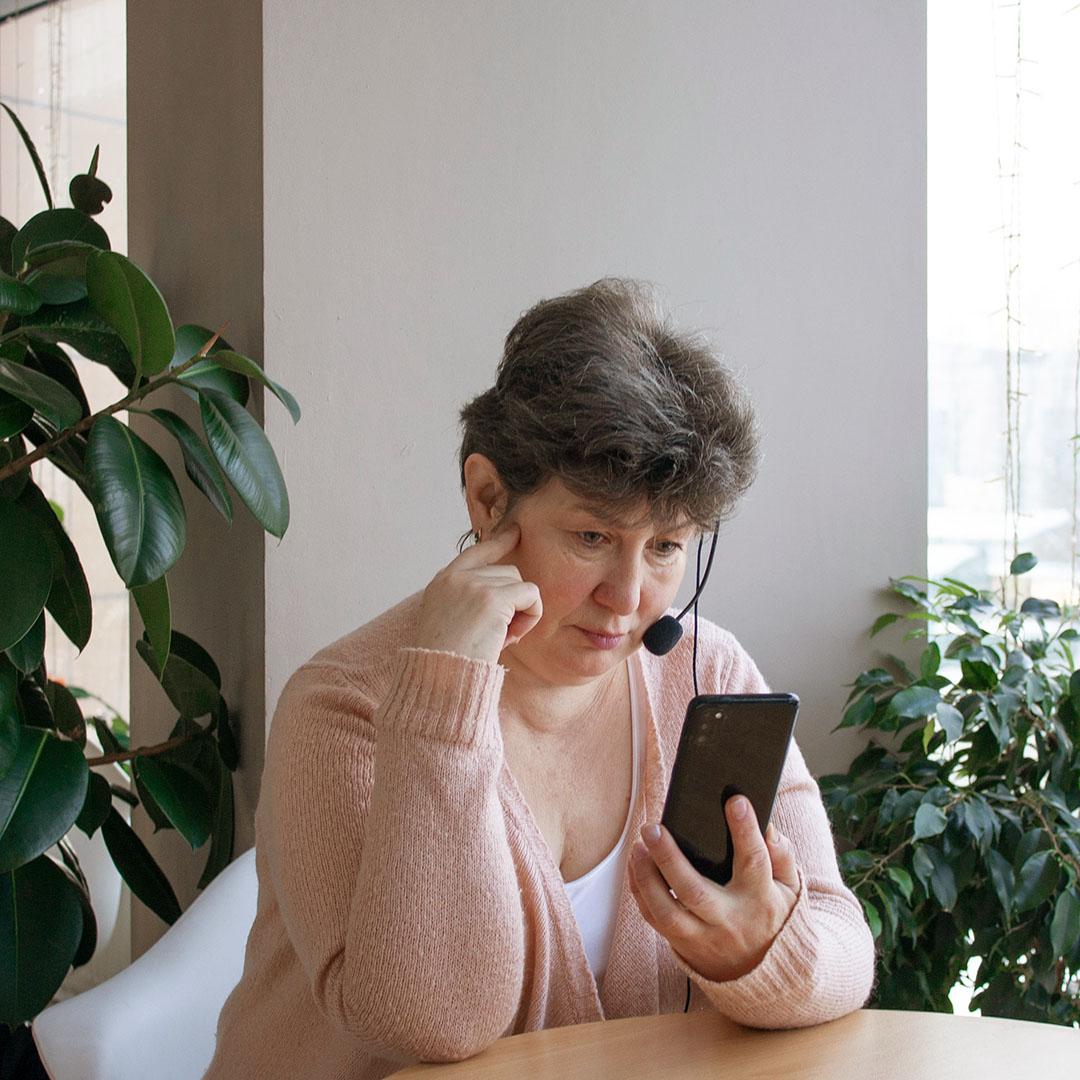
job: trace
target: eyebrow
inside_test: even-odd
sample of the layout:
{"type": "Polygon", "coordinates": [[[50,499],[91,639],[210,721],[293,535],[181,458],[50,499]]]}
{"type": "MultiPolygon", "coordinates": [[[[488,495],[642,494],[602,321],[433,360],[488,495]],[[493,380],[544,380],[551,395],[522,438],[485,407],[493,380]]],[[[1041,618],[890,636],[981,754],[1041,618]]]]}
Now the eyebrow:
{"type": "Polygon", "coordinates": [[[580,500],[570,506],[571,512],[581,513],[594,517],[603,523],[616,527],[628,528],[649,523],[659,531],[681,532],[685,529],[693,530],[693,523],[688,521],[681,524],[673,521],[657,521],[646,512],[640,515],[630,515],[606,508],[601,505],[580,500]]]}

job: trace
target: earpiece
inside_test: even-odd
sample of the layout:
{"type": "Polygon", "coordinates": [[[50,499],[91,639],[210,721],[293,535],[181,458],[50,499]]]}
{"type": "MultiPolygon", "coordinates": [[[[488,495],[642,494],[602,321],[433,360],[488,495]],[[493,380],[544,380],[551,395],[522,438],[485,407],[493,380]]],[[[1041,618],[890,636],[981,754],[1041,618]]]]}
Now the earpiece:
{"type": "Polygon", "coordinates": [[[677,616],[665,615],[649,627],[643,635],[642,643],[647,650],[654,655],[661,656],[671,651],[681,638],[683,632],[679,621],[694,607],[706,584],[710,573],[718,541],[718,527],[714,532],[707,561],[704,572],[700,578],[693,596],[689,602],[677,616]]]}

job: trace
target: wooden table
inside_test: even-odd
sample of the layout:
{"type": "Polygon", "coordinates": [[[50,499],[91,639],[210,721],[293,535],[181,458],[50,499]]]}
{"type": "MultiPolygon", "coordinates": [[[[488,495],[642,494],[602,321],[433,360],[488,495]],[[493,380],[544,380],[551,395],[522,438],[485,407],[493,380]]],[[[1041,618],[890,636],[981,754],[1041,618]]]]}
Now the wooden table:
{"type": "Polygon", "coordinates": [[[795,1077],[828,1080],[935,1080],[949,1076],[979,1080],[1052,1080],[1080,1076],[1080,1031],[1050,1025],[982,1017],[896,1011],[864,1010],[819,1027],[788,1031],[760,1031],[743,1028],[711,1012],[625,1019],[535,1032],[503,1039],[472,1059],[450,1064],[413,1066],[394,1074],[394,1080],[461,1080],[732,1080],[790,1080],[795,1077]]]}

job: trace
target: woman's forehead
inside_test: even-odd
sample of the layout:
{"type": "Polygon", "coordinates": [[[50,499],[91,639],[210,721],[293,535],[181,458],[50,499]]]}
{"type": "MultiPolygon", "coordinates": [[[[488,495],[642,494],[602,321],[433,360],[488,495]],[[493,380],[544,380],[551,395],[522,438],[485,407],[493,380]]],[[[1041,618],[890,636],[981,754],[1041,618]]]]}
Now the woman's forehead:
{"type": "Polygon", "coordinates": [[[551,478],[537,494],[544,494],[558,510],[571,514],[578,514],[593,521],[618,528],[662,530],[677,533],[693,533],[697,531],[693,522],[683,514],[675,515],[661,513],[661,508],[643,497],[629,502],[606,500],[601,493],[579,494],[569,489],[559,479],[551,478]]]}

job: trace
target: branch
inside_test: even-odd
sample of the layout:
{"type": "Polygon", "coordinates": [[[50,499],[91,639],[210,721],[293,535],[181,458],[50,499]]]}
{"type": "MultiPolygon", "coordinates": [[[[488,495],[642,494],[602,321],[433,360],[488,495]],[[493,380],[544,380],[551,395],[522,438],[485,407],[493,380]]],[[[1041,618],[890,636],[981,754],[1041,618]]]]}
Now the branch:
{"type": "Polygon", "coordinates": [[[192,742],[199,738],[204,737],[207,733],[204,729],[177,737],[156,745],[107,754],[97,757],[87,759],[87,765],[91,767],[132,760],[138,757],[149,757],[164,753],[170,750],[192,742]]]}

